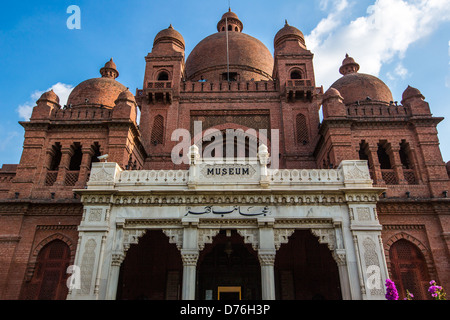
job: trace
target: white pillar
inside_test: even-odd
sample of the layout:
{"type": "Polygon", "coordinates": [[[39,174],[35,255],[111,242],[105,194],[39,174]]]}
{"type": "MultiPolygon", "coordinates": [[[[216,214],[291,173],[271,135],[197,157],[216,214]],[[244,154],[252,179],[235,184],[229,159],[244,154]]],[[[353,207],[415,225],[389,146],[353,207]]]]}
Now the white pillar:
{"type": "Polygon", "coordinates": [[[262,300],[275,300],[275,287],[274,266],[276,253],[274,237],[274,231],[273,227],[274,223],[274,218],[258,218],[259,234],[259,244],[258,257],[260,262],[261,270],[261,278],[262,300]]]}
{"type": "Polygon", "coordinates": [[[182,294],[182,300],[195,300],[196,276],[196,268],[197,262],[199,255],[198,251],[194,250],[182,250],[181,254],[183,263],[183,271],[182,294]]]}
{"type": "Polygon", "coordinates": [[[258,255],[261,267],[261,282],[262,296],[262,300],[275,300],[275,287],[274,266],[276,251],[274,250],[269,250],[267,251],[263,250],[259,250],[258,255]]]}
{"type": "Polygon", "coordinates": [[[119,279],[120,269],[121,265],[125,258],[125,255],[122,253],[112,254],[112,259],[110,272],[108,281],[107,286],[106,296],[105,299],[108,300],[116,300],[117,296],[117,292],[119,279]]]}
{"type": "Polygon", "coordinates": [[[183,270],[182,293],[182,300],[195,300],[196,292],[196,268],[199,255],[198,242],[198,226],[199,218],[185,218],[181,220],[184,227],[183,232],[183,244],[181,252],[182,262],[183,260],[183,270]]]}

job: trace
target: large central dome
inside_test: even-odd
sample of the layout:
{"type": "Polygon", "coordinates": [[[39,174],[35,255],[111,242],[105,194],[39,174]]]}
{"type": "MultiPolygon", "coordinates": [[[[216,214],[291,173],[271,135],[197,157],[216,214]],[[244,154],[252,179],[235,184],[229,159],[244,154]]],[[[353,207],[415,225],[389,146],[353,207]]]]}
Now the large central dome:
{"type": "Polygon", "coordinates": [[[258,80],[270,80],[272,76],[274,61],[270,52],[264,44],[255,38],[241,32],[243,28],[243,24],[237,17],[235,13],[230,11],[224,14],[217,27],[219,32],[205,38],[193,49],[186,62],[186,75],[188,80],[203,80],[216,81],[227,80],[228,62],[231,80],[237,81],[258,80]],[[227,54],[227,37],[228,39],[228,57],[227,54]]]}

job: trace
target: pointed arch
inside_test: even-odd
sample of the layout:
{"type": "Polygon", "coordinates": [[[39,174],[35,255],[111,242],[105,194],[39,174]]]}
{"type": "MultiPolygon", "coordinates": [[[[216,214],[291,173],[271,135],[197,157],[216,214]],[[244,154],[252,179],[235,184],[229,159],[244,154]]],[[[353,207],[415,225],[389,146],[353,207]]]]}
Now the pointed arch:
{"type": "Polygon", "coordinates": [[[57,236],[51,236],[40,243],[33,252],[33,258],[35,258],[34,266],[32,272],[31,278],[25,282],[22,288],[22,298],[28,300],[62,300],[66,299],[68,291],[66,283],[68,276],[67,269],[73,260],[73,256],[74,252],[67,243],[57,236]]]}

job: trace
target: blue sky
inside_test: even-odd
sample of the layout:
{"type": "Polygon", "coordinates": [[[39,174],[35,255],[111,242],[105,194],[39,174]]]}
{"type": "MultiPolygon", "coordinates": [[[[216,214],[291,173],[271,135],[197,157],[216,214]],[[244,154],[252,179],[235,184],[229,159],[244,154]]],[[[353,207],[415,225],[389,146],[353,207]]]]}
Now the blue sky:
{"type": "MultiPolygon", "coordinates": [[[[113,1],[109,0],[46,0],[42,1],[10,1],[3,4],[0,13],[0,125],[0,164],[19,163],[22,150],[24,130],[17,122],[24,120],[40,94],[53,87],[63,100],[74,86],[87,79],[99,76],[99,69],[113,56],[120,73],[118,80],[133,91],[142,87],[145,64],[144,58],[151,50],[155,35],[170,24],[183,35],[186,43],[186,57],[199,41],[216,31],[216,24],[228,9],[228,0],[213,1],[209,0],[146,0],[113,1]],[[81,30],[68,30],[66,22],[70,15],[66,11],[71,4],[81,8],[81,30]]],[[[316,85],[323,85],[325,90],[340,77],[338,69],[347,52],[361,65],[360,72],[376,75],[386,82],[391,89],[395,100],[401,101],[402,92],[410,85],[419,89],[430,104],[433,115],[446,118],[438,127],[444,161],[450,161],[450,0],[279,0],[231,0],[231,7],[244,24],[243,32],[260,39],[273,53],[273,38],[286,20],[305,34],[308,48],[315,54],[316,85]]]]}

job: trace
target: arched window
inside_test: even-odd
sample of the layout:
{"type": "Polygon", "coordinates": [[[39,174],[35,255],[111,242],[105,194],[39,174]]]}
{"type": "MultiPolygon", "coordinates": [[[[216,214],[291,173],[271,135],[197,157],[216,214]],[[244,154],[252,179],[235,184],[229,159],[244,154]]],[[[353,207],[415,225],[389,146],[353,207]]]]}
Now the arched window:
{"type": "Polygon", "coordinates": [[[417,184],[416,175],[414,171],[411,159],[411,152],[409,143],[407,143],[404,139],[400,144],[399,156],[402,164],[403,171],[404,177],[408,184],[413,185],[417,184]]]}
{"type": "Polygon", "coordinates": [[[378,144],[378,149],[377,153],[380,166],[381,169],[391,169],[391,163],[390,158],[386,151],[386,149],[382,143],[378,144]]]}
{"type": "Polygon", "coordinates": [[[71,158],[69,169],[71,171],[79,171],[81,166],[82,156],[82,151],[81,146],[79,143],[75,143],[73,147],[73,154],[71,158]]]}
{"type": "Polygon", "coordinates": [[[296,133],[297,143],[303,145],[305,145],[309,143],[309,137],[307,123],[305,115],[299,113],[296,117],[296,133]]]}
{"type": "Polygon", "coordinates": [[[389,253],[391,264],[391,272],[392,279],[395,283],[400,296],[399,299],[403,299],[406,295],[406,289],[415,296],[415,300],[423,300],[429,298],[427,291],[430,280],[424,256],[418,248],[412,243],[404,239],[400,239],[391,246],[389,253]]]}
{"type": "Polygon", "coordinates": [[[290,78],[295,80],[297,79],[301,79],[303,78],[302,74],[300,70],[293,70],[290,75],[290,78]]]}
{"type": "Polygon", "coordinates": [[[155,147],[159,144],[163,144],[164,140],[164,119],[161,115],[157,115],[154,120],[151,136],[151,142],[155,147]]]}
{"type": "Polygon", "coordinates": [[[158,80],[159,81],[168,81],[169,79],[169,74],[165,71],[161,71],[158,75],[157,81],[158,80]]]}
{"type": "Polygon", "coordinates": [[[93,151],[93,153],[91,157],[91,162],[90,166],[92,169],[92,164],[101,161],[98,158],[100,155],[101,157],[100,146],[98,143],[99,142],[95,142],[93,146],[91,147],[93,151]]]}
{"type": "Polygon", "coordinates": [[[52,157],[49,169],[51,171],[57,171],[59,167],[61,160],[62,155],[61,150],[61,145],[58,143],[56,143],[52,148],[52,157]]]}
{"type": "Polygon", "coordinates": [[[25,294],[24,298],[28,300],[64,300],[67,298],[68,290],[66,282],[69,275],[66,273],[67,269],[70,264],[70,248],[66,243],[60,240],[54,240],[43,247],[38,255],[35,271],[31,282],[26,284],[25,289],[25,294]]]}

